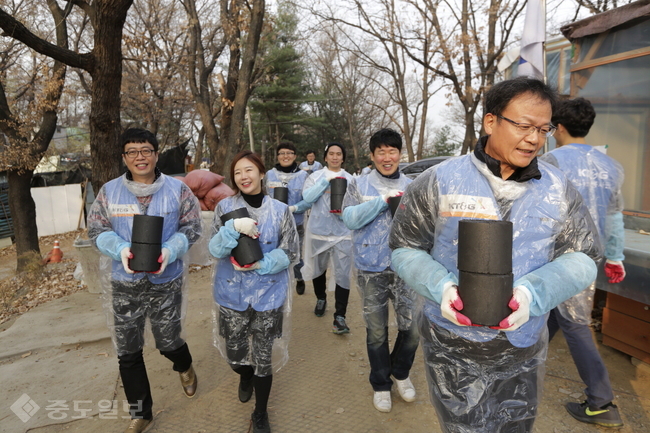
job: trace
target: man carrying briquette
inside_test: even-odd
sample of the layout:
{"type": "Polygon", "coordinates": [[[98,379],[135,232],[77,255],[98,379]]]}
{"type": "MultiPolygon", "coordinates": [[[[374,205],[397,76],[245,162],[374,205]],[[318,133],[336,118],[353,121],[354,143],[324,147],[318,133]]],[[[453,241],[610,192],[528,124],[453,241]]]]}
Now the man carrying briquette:
{"type": "Polygon", "coordinates": [[[472,154],[451,158],[423,173],[408,186],[394,219],[390,239],[393,267],[406,284],[425,298],[422,313],[419,318],[421,340],[432,401],[444,432],[464,432],[532,431],[541,395],[541,382],[548,343],[546,322],[549,311],[562,302],[586,288],[596,277],[595,261],[602,252],[595,226],[579,194],[560,170],[535,158],[537,153],[555,129],[551,122],[552,111],[557,101],[556,93],[538,79],[519,77],[495,84],[486,94],[483,125],[488,135],[480,138],[472,154]],[[471,319],[462,314],[463,302],[458,293],[458,222],[464,219],[508,220],[513,223],[513,294],[508,306],[513,311],[495,327],[472,326],[471,319]]]}
{"type": "Polygon", "coordinates": [[[123,161],[127,168],[126,173],[102,186],[88,216],[88,235],[106,259],[110,282],[108,305],[113,341],[117,351],[120,373],[132,419],[125,433],[140,433],[148,427],[153,419],[151,391],[143,356],[145,320],[149,319],[157,350],[173,363],[173,370],[179,373],[183,391],[187,397],[194,397],[197,386],[197,377],[192,366],[192,358],[187,344],[181,336],[184,271],[182,257],[201,235],[201,218],[198,200],[184,183],[161,173],[156,166],[158,158],[158,142],[154,134],[147,130],[134,128],[125,131],[121,138],[123,161]],[[158,260],[161,269],[154,273],[136,272],[130,269],[132,228],[135,215],[164,216],[161,254],[158,260]]]}
{"type": "Polygon", "coordinates": [[[309,175],[316,171],[317,171],[323,168],[323,165],[319,162],[315,160],[316,155],[314,150],[308,150],[306,153],[306,160],[300,163],[299,168],[302,170],[306,171],[309,175]]]}
{"type": "MultiPolygon", "coordinates": [[[[295,161],[297,151],[295,146],[291,142],[280,142],[276,150],[277,159],[278,163],[272,169],[267,171],[266,176],[266,184],[269,195],[274,198],[274,189],[277,187],[284,187],[288,188],[288,204],[294,218],[299,236],[301,251],[304,238],[304,212],[312,206],[302,199],[302,191],[305,181],[309,175],[307,171],[299,169],[295,161]]],[[[301,296],[305,291],[305,283],[302,276],[301,269],[304,264],[302,258],[294,267],[294,276],[296,280],[296,293],[301,296]]]]}
{"type": "Polygon", "coordinates": [[[417,326],[413,318],[413,304],[414,294],[395,273],[391,268],[391,252],[388,245],[392,216],[388,202],[391,198],[400,196],[412,181],[398,171],[402,147],[402,137],[394,130],[386,128],[374,133],[370,139],[369,148],[376,169],[354,179],[343,202],[343,221],[352,232],[354,262],[357,278],[357,284],[363,304],[363,315],[367,330],[366,344],[371,369],[369,379],[373,392],[373,405],[379,412],[390,412],[392,406],[391,391],[394,381],[401,399],[409,403],[416,400],[416,392],[409,376],[419,341],[417,326]],[[389,347],[388,321],[390,300],[392,301],[398,328],[398,332],[391,351],[389,347]]]}

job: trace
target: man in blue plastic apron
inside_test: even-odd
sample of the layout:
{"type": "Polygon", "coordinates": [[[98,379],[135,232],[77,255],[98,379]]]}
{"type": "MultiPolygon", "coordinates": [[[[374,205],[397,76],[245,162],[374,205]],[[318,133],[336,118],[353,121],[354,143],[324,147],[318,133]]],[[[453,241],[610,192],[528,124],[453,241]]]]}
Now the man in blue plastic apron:
{"type": "Polygon", "coordinates": [[[343,221],[352,232],[354,260],[354,265],[357,271],[357,283],[363,304],[363,314],[367,330],[367,349],[371,370],[369,379],[374,391],[373,406],[381,412],[388,412],[392,409],[391,390],[394,377],[399,395],[407,402],[415,402],[416,392],[409,376],[419,341],[416,322],[412,318],[414,294],[394,272],[390,267],[390,250],[388,245],[392,216],[388,203],[389,198],[401,195],[411,180],[399,172],[399,163],[402,146],[402,137],[393,129],[381,129],[371,136],[369,147],[376,169],[356,178],[350,186],[343,203],[343,221]],[[389,349],[388,328],[389,303],[392,299],[398,327],[398,334],[391,353],[389,349]]]}
{"type": "Polygon", "coordinates": [[[407,189],[394,219],[390,239],[393,267],[409,286],[424,298],[419,320],[421,340],[432,401],[444,432],[531,432],[540,397],[544,362],[548,345],[546,322],[549,310],[586,288],[596,277],[595,261],[601,251],[596,229],[579,194],[560,170],[536,159],[536,154],[555,129],[551,123],[552,110],[556,102],[556,93],[539,80],[523,77],[495,84],[487,93],[483,125],[488,135],[479,140],[473,153],[448,160],[424,172],[407,189]],[[512,313],[495,328],[472,326],[471,319],[462,314],[463,303],[458,294],[457,246],[458,238],[458,222],[462,219],[507,220],[513,222],[513,295],[509,303],[512,313]]]}
{"type": "MultiPolygon", "coordinates": [[[[561,102],[553,114],[553,123],[558,129],[554,135],[558,148],[544,155],[542,159],[562,170],[581,194],[597,227],[601,239],[605,246],[605,271],[611,284],[622,282],[625,275],[623,263],[624,238],[622,186],[624,174],[621,165],[598,149],[586,144],[585,138],[594,122],[596,114],[590,102],[582,97],[561,102]]],[[[594,281],[588,288],[551,311],[548,324],[550,341],[558,329],[562,330],[581,378],[586,385],[587,400],[582,403],[570,402],[565,405],[568,412],[579,421],[596,424],[607,427],[621,427],[623,423],[617,408],[612,402],[614,397],[607,370],[595,344],[590,326],[595,286],[594,281]]]]}
{"type": "MultiPolygon", "coordinates": [[[[300,249],[302,249],[304,234],[304,212],[309,209],[311,205],[302,200],[302,189],[306,179],[309,175],[307,171],[299,169],[296,163],[296,148],[291,142],[281,142],[278,146],[276,152],[278,162],[274,167],[266,173],[266,183],[269,195],[273,198],[275,187],[286,187],[289,189],[288,200],[289,209],[292,213],[295,221],[300,241],[300,249]]],[[[303,263],[302,258],[299,263],[294,266],[294,275],[296,279],[296,292],[300,295],[304,294],[305,288],[305,283],[301,274],[301,270],[303,263]]]]}
{"type": "Polygon", "coordinates": [[[306,153],[306,160],[300,163],[299,168],[302,170],[306,171],[309,175],[316,171],[317,171],[323,168],[323,165],[319,162],[315,160],[316,154],[314,150],[308,150],[306,153]]]}
{"type": "Polygon", "coordinates": [[[103,186],[91,208],[88,219],[88,235],[106,257],[106,275],[110,281],[108,308],[112,321],[113,341],[117,351],[120,373],[132,420],[125,433],[139,433],[149,426],[153,417],[151,391],[143,357],[144,332],[145,320],[149,319],[157,348],[161,354],[173,362],[173,369],[179,373],[183,391],[187,397],[193,397],[196,391],[197,380],[188,346],[181,336],[184,268],[181,258],[201,234],[200,206],[197,199],[183,182],[163,174],[155,167],[158,157],[158,142],[151,132],[141,129],[129,129],[122,134],[123,159],[128,172],[103,186]],[[129,259],[133,257],[131,250],[131,235],[133,216],[138,214],[164,217],[162,252],[159,259],[160,269],[155,273],[135,272],[129,268],[129,259]]]}

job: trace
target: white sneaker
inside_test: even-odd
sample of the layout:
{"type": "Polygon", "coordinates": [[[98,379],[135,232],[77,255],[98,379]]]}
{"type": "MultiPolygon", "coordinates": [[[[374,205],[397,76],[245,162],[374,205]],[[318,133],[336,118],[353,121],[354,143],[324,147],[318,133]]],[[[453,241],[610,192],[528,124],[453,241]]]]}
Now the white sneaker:
{"type": "Polygon", "coordinates": [[[408,377],[403,380],[399,380],[395,379],[395,380],[399,394],[403,400],[407,402],[411,402],[415,401],[416,397],[416,392],[414,386],[408,377]]]}
{"type": "Polygon", "coordinates": [[[374,406],[378,411],[383,412],[391,412],[392,404],[390,391],[379,391],[374,393],[373,402],[374,406]]]}

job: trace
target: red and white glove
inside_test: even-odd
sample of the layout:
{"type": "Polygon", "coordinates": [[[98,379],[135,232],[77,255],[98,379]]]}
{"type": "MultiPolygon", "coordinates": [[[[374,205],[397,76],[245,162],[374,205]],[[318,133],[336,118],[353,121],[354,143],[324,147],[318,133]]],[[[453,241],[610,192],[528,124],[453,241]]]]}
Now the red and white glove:
{"type": "Polygon", "coordinates": [[[259,233],[257,229],[257,222],[251,218],[245,217],[247,218],[237,218],[233,220],[233,225],[235,230],[240,233],[248,236],[252,238],[259,238],[259,233]]]}
{"type": "Polygon", "coordinates": [[[166,268],[168,264],[170,256],[171,253],[169,249],[165,248],[162,248],[160,258],[159,256],[158,262],[162,264],[161,265],[160,269],[156,272],[153,273],[155,274],[162,274],[166,268]]]}
{"type": "Polygon", "coordinates": [[[130,247],[124,247],[120,252],[121,259],[123,266],[124,269],[127,274],[134,274],[134,271],[130,269],[129,264],[129,259],[133,259],[134,256],[131,252],[130,247]]]}
{"type": "Polygon", "coordinates": [[[261,268],[261,265],[258,260],[258,262],[254,262],[254,263],[242,266],[237,262],[235,258],[231,256],[230,260],[233,266],[236,271],[249,271],[259,269],[261,268]]]}
{"type": "Polygon", "coordinates": [[[619,283],[623,281],[626,275],[625,269],[622,261],[615,261],[607,259],[605,266],[605,273],[608,278],[609,283],[612,284],[619,283]]]}
{"type": "Polygon", "coordinates": [[[499,323],[499,325],[492,328],[506,331],[514,331],[528,321],[530,317],[530,304],[532,301],[532,295],[528,289],[524,286],[518,286],[513,289],[513,295],[507,306],[514,311],[499,323]]]}
{"type": "Polygon", "coordinates": [[[463,303],[458,294],[458,287],[452,283],[448,283],[443,290],[441,304],[441,312],[443,317],[455,324],[459,326],[471,326],[472,324],[471,320],[466,316],[458,312],[464,308],[463,303]]]}

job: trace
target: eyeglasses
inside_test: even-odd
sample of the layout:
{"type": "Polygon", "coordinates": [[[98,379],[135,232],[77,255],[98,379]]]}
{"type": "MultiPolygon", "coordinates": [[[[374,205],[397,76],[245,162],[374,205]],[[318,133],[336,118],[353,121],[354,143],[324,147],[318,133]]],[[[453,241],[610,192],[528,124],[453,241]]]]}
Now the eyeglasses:
{"type": "Polygon", "coordinates": [[[524,135],[529,135],[535,132],[542,135],[546,137],[550,137],[554,134],[558,127],[551,125],[539,127],[529,124],[523,123],[519,123],[500,115],[497,115],[498,118],[505,120],[512,124],[516,127],[517,131],[524,135]]]}
{"type": "Polygon", "coordinates": [[[145,148],[140,150],[131,149],[126,152],[123,152],[123,154],[132,159],[136,158],[138,154],[140,154],[144,157],[149,157],[155,152],[153,149],[149,148],[145,148]]]}
{"type": "Polygon", "coordinates": [[[282,152],[278,153],[278,156],[292,156],[296,153],[294,152],[282,152]]]}

